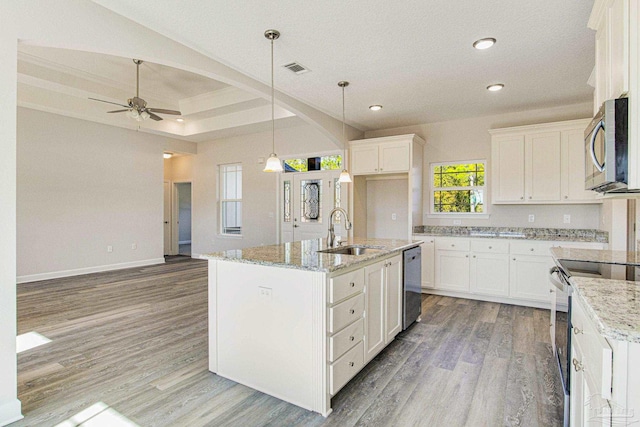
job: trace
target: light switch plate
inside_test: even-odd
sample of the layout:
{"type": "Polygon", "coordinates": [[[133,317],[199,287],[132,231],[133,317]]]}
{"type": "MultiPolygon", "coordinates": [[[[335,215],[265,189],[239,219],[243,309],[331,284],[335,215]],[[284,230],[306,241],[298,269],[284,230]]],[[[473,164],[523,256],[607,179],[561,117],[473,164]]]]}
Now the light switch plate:
{"type": "Polygon", "coordinates": [[[568,224],[570,224],[571,220],[571,215],[569,214],[564,214],[563,219],[563,223],[568,224]]]}

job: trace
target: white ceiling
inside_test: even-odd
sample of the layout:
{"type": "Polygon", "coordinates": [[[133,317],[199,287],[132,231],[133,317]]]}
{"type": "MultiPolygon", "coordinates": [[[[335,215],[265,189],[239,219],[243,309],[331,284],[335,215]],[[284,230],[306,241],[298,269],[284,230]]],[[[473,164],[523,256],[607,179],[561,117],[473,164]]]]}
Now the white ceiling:
{"type": "Polygon", "coordinates": [[[351,84],[347,89],[347,122],[363,130],[377,129],[586,102],[592,100],[592,89],[586,83],[594,65],[594,33],[586,27],[593,1],[584,0],[561,1],[553,0],[520,1],[506,0],[416,0],[394,1],[385,0],[259,1],[184,0],[179,2],[148,0],[93,0],[98,4],[184,44],[267,84],[270,78],[270,44],[263,36],[264,29],[275,28],[283,34],[275,43],[276,87],[285,93],[337,118],[341,118],[341,94],[336,82],[347,79],[351,84]],[[492,36],[498,40],[494,47],[484,52],[472,48],[473,40],[492,36]],[[297,76],[280,66],[296,60],[313,71],[297,76]],[[489,93],[485,86],[495,82],[505,83],[505,90],[489,93]],[[367,110],[370,104],[383,104],[385,109],[376,113],[367,110]]]}

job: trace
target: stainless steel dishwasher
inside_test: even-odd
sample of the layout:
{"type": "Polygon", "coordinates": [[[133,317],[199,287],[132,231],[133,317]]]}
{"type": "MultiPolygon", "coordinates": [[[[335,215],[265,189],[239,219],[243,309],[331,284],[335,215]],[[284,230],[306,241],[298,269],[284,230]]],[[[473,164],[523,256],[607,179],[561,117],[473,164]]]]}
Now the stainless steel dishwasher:
{"type": "Polygon", "coordinates": [[[421,312],[421,248],[419,246],[403,251],[403,330],[407,329],[412,323],[419,319],[421,312]]]}

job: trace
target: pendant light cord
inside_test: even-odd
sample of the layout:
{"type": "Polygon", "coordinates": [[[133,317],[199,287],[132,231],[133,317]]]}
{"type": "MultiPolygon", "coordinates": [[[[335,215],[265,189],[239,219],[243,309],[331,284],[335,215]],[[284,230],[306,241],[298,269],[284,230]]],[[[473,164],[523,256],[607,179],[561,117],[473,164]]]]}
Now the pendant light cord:
{"type": "Polygon", "coordinates": [[[271,38],[271,95],[272,129],[272,153],[275,153],[275,117],[274,108],[275,110],[274,101],[274,40],[275,39],[271,38]]]}
{"type": "Polygon", "coordinates": [[[345,127],[345,85],[343,85],[342,88],[342,127],[343,149],[343,170],[346,170],[346,164],[345,166],[346,158],[346,148],[345,127]]]}

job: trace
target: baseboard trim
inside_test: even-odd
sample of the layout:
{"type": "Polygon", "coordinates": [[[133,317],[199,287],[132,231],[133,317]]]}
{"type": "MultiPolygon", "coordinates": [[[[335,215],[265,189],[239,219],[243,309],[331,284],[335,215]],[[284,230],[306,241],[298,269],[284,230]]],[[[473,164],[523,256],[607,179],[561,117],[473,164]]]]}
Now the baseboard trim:
{"type": "Polygon", "coordinates": [[[17,282],[18,284],[45,280],[75,276],[87,274],[103,272],[122,269],[138,267],[160,264],[165,262],[165,258],[154,258],[156,259],[151,259],[114,264],[91,267],[76,269],[29,275],[17,276],[17,282]]]}
{"type": "Polygon", "coordinates": [[[16,399],[12,399],[4,402],[0,402],[0,426],[6,426],[12,423],[24,418],[21,412],[21,404],[20,400],[16,399]]]}
{"type": "MultiPolygon", "coordinates": [[[[422,287],[422,294],[430,294],[458,298],[476,300],[522,306],[544,309],[550,309],[550,302],[545,302],[519,299],[507,297],[494,296],[474,294],[469,293],[443,290],[432,289],[422,287]]],[[[566,308],[566,304],[559,303],[558,305],[563,308],[566,308]]]]}

